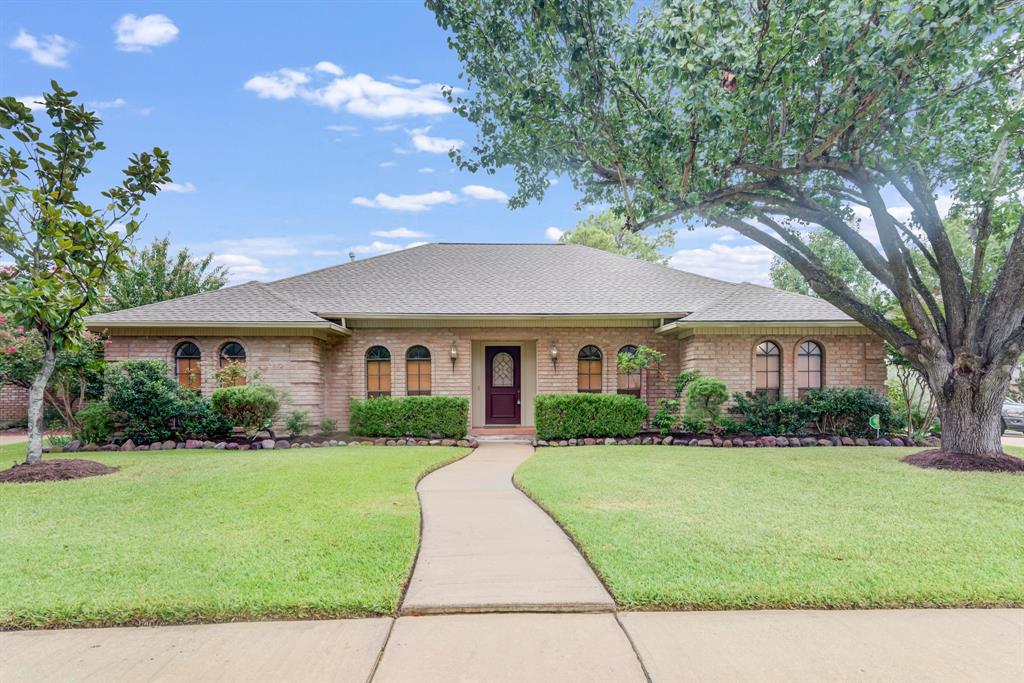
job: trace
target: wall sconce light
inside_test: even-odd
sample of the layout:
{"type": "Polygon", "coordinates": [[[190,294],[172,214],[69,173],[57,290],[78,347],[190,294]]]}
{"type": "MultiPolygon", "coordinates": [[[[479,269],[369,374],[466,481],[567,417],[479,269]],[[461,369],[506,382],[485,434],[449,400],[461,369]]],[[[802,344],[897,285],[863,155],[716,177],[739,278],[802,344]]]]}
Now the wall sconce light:
{"type": "Polygon", "coordinates": [[[558,350],[556,345],[553,341],[549,350],[553,368],[557,369],[558,350]]]}
{"type": "Polygon", "coordinates": [[[454,372],[455,367],[458,355],[457,346],[456,342],[454,339],[451,344],[450,353],[450,357],[452,364],[452,371],[454,372]]]}

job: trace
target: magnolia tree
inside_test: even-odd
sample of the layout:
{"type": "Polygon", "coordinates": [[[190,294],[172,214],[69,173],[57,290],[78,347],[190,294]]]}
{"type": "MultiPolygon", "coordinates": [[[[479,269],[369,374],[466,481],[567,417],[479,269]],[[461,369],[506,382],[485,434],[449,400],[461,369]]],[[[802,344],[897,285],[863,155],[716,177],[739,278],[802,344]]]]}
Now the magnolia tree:
{"type": "Polygon", "coordinates": [[[426,0],[463,64],[468,91],[447,90],[456,111],[478,127],[477,143],[452,155],[464,169],[488,171],[513,166],[519,186],[511,206],[542,198],[553,174],[569,176],[587,203],[610,202],[626,227],[635,231],[688,219],[728,227],[779,255],[804,277],[813,291],[882,337],[926,377],[942,418],[942,451],[935,463],[1017,467],[1021,464],[1000,453],[999,414],[1012,366],[1024,348],[1024,215],[1019,205],[1024,178],[1024,119],[1021,104],[1024,5],[1017,2],[936,0],[821,3],[817,0],[653,1],[426,0]],[[905,325],[878,311],[808,245],[807,232],[829,231],[898,302],[905,325]],[[959,215],[968,216],[973,263],[984,264],[994,239],[993,213],[1005,211],[1015,214],[997,272],[987,283],[979,266],[968,274],[958,260],[944,224],[939,195],[949,195],[959,215]]]}
{"type": "Polygon", "coordinates": [[[111,275],[125,267],[124,255],[138,226],[137,216],[145,199],[170,180],[168,154],[158,148],[131,156],[120,183],[102,192],[107,204],[99,211],[76,197],[95,153],[105,148],[96,136],[102,121],[72,100],[78,93],[64,90],[52,81],[52,91],[42,97],[49,124],[45,135],[29,107],[12,97],[0,98],[0,128],[5,145],[0,148],[0,257],[13,262],[11,274],[0,283],[0,307],[9,325],[31,331],[39,347],[38,369],[29,386],[27,463],[38,462],[41,457],[45,392],[61,351],[78,348],[83,340],[83,313],[97,304],[111,275]]]}

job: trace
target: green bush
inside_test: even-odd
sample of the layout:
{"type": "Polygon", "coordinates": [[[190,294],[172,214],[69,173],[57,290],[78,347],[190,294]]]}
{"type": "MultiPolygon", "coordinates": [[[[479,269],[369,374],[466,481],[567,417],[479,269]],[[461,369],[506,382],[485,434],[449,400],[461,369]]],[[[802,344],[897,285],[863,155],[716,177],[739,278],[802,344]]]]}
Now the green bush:
{"type": "Polygon", "coordinates": [[[325,418],[321,421],[319,426],[321,433],[331,433],[337,431],[337,420],[332,418],[325,418]]]}
{"type": "Polygon", "coordinates": [[[814,390],[807,393],[804,399],[808,413],[818,432],[846,436],[875,436],[875,430],[868,425],[869,417],[879,414],[882,433],[889,433],[899,428],[899,418],[886,397],[881,396],[867,386],[858,388],[827,388],[814,390]]]}
{"type": "Polygon", "coordinates": [[[667,435],[677,427],[680,421],[680,401],[677,399],[660,399],[658,402],[658,407],[652,420],[652,425],[657,428],[662,435],[667,435]]]}
{"type": "Polygon", "coordinates": [[[451,438],[460,439],[466,436],[468,426],[469,402],[465,397],[443,396],[410,396],[406,397],[383,397],[352,401],[349,429],[352,433],[359,436],[378,437],[392,437],[413,436],[423,438],[451,438]]]}
{"type": "Polygon", "coordinates": [[[638,434],[649,414],[649,408],[645,402],[633,396],[614,394],[571,393],[567,394],[544,394],[535,396],[535,418],[538,439],[551,440],[590,437],[631,437],[638,434]]]}
{"type": "Polygon", "coordinates": [[[211,396],[212,407],[233,425],[242,428],[249,437],[253,436],[256,432],[265,427],[278,411],[280,403],[277,395],[273,388],[265,384],[252,383],[221,388],[214,391],[211,396]]]}
{"type": "Polygon", "coordinates": [[[701,373],[699,370],[681,371],[675,381],[675,398],[681,398],[690,382],[699,377],[701,373]]]}
{"type": "Polygon", "coordinates": [[[712,377],[696,377],[686,386],[686,404],[684,412],[684,421],[689,426],[694,426],[702,423],[702,427],[696,432],[712,431],[716,429],[722,406],[729,396],[725,383],[712,377]]]}
{"type": "Polygon", "coordinates": [[[288,431],[291,436],[298,436],[308,431],[310,423],[308,412],[301,410],[293,410],[287,417],[285,421],[285,425],[288,431]]]}
{"type": "Polygon", "coordinates": [[[82,426],[75,435],[83,444],[95,443],[99,444],[105,442],[115,431],[117,422],[115,413],[105,401],[95,401],[78,411],[75,416],[82,426]]]}
{"type": "Polygon", "coordinates": [[[728,410],[731,414],[739,416],[739,428],[757,436],[776,436],[796,434],[803,430],[811,416],[805,403],[785,398],[773,399],[762,393],[747,393],[744,394],[737,393],[733,395],[734,405],[728,410]]]}
{"type": "Polygon", "coordinates": [[[233,426],[230,420],[215,410],[207,399],[185,391],[179,410],[172,424],[174,433],[177,438],[187,438],[218,439],[229,434],[233,426]]]}

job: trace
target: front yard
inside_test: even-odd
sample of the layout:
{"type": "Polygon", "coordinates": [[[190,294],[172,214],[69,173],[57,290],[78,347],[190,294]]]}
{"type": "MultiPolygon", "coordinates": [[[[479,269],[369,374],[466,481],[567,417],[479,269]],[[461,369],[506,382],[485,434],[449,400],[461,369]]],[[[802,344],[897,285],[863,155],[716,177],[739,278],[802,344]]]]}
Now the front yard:
{"type": "MultiPolygon", "coordinates": [[[[362,447],[243,452],[199,451],[82,454],[122,470],[106,476],[54,483],[0,484],[0,628],[226,620],[230,619],[335,617],[394,612],[418,545],[420,512],[414,486],[421,473],[465,454],[465,449],[430,447],[362,447]]],[[[2,468],[24,457],[24,444],[0,447],[2,468]]]]}
{"type": "Polygon", "coordinates": [[[517,470],[515,481],[554,515],[581,547],[622,606],[643,609],[932,606],[1024,604],[1024,476],[923,470],[900,463],[899,458],[919,448],[805,448],[721,449],[654,446],[597,446],[540,450],[517,470]]]}

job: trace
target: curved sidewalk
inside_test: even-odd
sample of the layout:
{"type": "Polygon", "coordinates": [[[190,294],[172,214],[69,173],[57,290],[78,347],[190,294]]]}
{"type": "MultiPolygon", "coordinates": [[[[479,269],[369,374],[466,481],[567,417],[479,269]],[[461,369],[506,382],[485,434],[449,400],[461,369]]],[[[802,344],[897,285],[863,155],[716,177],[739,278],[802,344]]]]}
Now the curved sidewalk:
{"type": "Polygon", "coordinates": [[[418,486],[423,518],[421,547],[401,611],[402,615],[465,612],[517,612],[527,611],[562,612],[612,611],[615,603],[567,536],[546,514],[512,484],[512,475],[518,465],[532,454],[533,448],[527,444],[483,442],[473,454],[424,478],[418,486]]]}

